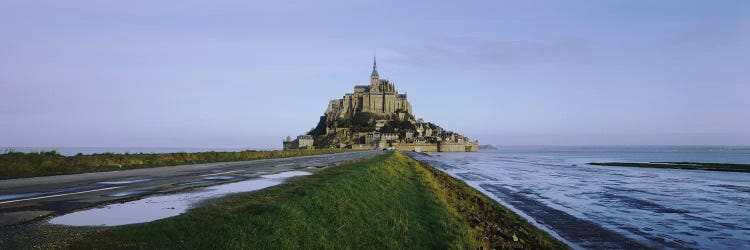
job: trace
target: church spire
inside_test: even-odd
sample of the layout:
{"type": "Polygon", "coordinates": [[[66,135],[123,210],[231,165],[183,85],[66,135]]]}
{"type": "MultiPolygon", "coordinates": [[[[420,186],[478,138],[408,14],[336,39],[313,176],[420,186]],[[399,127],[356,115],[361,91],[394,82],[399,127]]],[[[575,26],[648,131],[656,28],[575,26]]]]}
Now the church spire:
{"type": "Polygon", "coordinates": [[[377,70],[376,55],[374,50],[373,65],[373,70],[371,74],[371,78],[379,78],[379,76],[377,70]]]}

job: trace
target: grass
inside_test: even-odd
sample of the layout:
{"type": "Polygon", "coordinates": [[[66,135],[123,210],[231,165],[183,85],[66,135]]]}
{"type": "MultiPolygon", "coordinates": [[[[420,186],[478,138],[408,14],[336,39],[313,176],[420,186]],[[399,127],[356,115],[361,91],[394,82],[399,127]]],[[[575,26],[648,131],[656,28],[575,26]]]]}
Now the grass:
{"type": "Polygon", "coordinates": [[[590,165],[611,166],[632,167],[655,168],[681,169],[694,170],[720,171],[733,172],[750,172],[750,164],[741,164],[719,163],[682,162],[650,162],[646,163],[632,162],[603,162],[599,163],[589,163],[590,165]]]}
{"type": "Polygon", "coordinates": [[[351,151],[350,149],[318,149],[316,150],[267,151],[256,151],[250,150],[235,152],[227,152],[169,153],[163,153],[153,154],[149,153],[123,154],[107,153],[86,155],[80,154],[72,156],[64,156],[54,151],[24,153],[9,150],[0,154],[0,179],[7,179],[69,174],[131,169],[189,164],[239,161],[323,154],[351,151]]]}
{"type": "Polygon", "coordinates": [[[420,163],[400,153],[392,152],[362,161],[325,169],[313,175],[295,178],[284,184],[255,192],[236,195],[208,201],[182,215],[150,223],[102,229],[92,234],[80,236],[67,247],[76,249],[106,248],[163,249],[423,249],[456,249],[499,248],[558,249],[568,247],[465,184],[429,166],[420,163]]]}
{"type": "Polygon", "coordinates": [[[449,207],[455,208],[466,220],[474,230],[476,239],[480,239],[493,249],[568,249],[570,248],[542,230],[534,226],[521,217],[475,189],[443,172],[427,164],[419,163],[439,182],[440,192],[444,196],[449,207]]]}

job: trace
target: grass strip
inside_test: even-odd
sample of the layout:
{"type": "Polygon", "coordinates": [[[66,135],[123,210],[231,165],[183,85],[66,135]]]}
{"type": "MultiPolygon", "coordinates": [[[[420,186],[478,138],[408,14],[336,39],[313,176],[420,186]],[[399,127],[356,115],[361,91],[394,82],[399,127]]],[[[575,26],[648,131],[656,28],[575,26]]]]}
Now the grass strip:
{"type": "Polygon", "coordinates": [[[420,163],[398,152],[391,152],[362,161],[324,169],[314,175],[294,178],[284,184],[255,192],[235,195],[208,201],[182,215],[150,223],[111,228],[103,228],[67,244],[68,248],[81,249],[131,248],[136,249],[405,249],[456,249],[499,248],[558,249],[566,246],[475,190],[431,167],[420,163]]]}
{"type": "Polygon", "coordinates": [[[522,217],[463,182],[425,163],[419,162],[423,168],[430,172],[439,185],[440,191],[449,207],[456,209],[474,230],[476,239],[482,241],[492,249],[569,249],[569,247],[546,232],[532,225],[522,217]]]}
{"type": "Polygon", "coordinates": [[[682,169],[691,170],[723,171],[726,172],[750,172],[750,164],[713,163],[687,162],[650,162],[646,163],[642,162],[594,162],[589,165],[610,166],[630,167],[653,168],[682,169]]]}
{"type": "Polygon", "coordinates": [[[235,152],[205,152],[187,153],[183,152],[175,153],[147,153],[123,154],[107,153],[86,155],[80,154],[72,156],[64,156],[54,151],[36,152],[28,153],[9,151],[0,154],[0,179],[7,179],[96,172],[179,165],[239,161],[325,154],[352,151],[351,149],[315,149],[317,150],[265,151],[258,151],[250,150],[235,152]]]}

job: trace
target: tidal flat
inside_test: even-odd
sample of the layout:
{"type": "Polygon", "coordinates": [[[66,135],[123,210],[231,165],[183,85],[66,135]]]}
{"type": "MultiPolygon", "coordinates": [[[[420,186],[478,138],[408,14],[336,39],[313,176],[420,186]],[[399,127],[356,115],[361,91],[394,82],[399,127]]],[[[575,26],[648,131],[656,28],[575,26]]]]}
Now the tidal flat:
{"type": "Polygon", "coordinates": [[[743,172],[750,173],[750,164],[715,163],[691,162],[593,162],[589,165],[606,166],[631,167],[654,168],[679,169],[696,170],[716,171],[735,172],[743,172]]]}
{"type": "Polygon", "coordinates": [[[683,169],[600,166],[589,165],[588,162],[730,162],[734,164],[750,164],[750,147],[657,146],[563,147],[545,146],[509,146],[476,153],[443,153],[419,158],[463,181],[566,241],[575,248],[590,249],[632,248],[643,249],[749,249],[750,243],[750,173],[683,169]]]}

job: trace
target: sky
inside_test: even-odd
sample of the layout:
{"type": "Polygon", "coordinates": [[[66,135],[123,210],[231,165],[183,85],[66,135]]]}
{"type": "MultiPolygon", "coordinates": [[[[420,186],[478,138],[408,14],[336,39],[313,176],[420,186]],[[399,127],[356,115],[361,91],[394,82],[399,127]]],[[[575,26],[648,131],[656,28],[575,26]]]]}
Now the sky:
{"type": "Polygon", "coordinates": [[[375,48],[380,76],[392,80],[401,93],[407,93],[415,115],[488,144],[505,145],[750,145],[750,1],[382,1],[139,1],[44,1],[4,0],[0,2],[0,147],[213,147],[280,148],[282,138],[304,133],[315,125],[330,99],[340,98],[357,84],[368,84],[375,48]]]}

